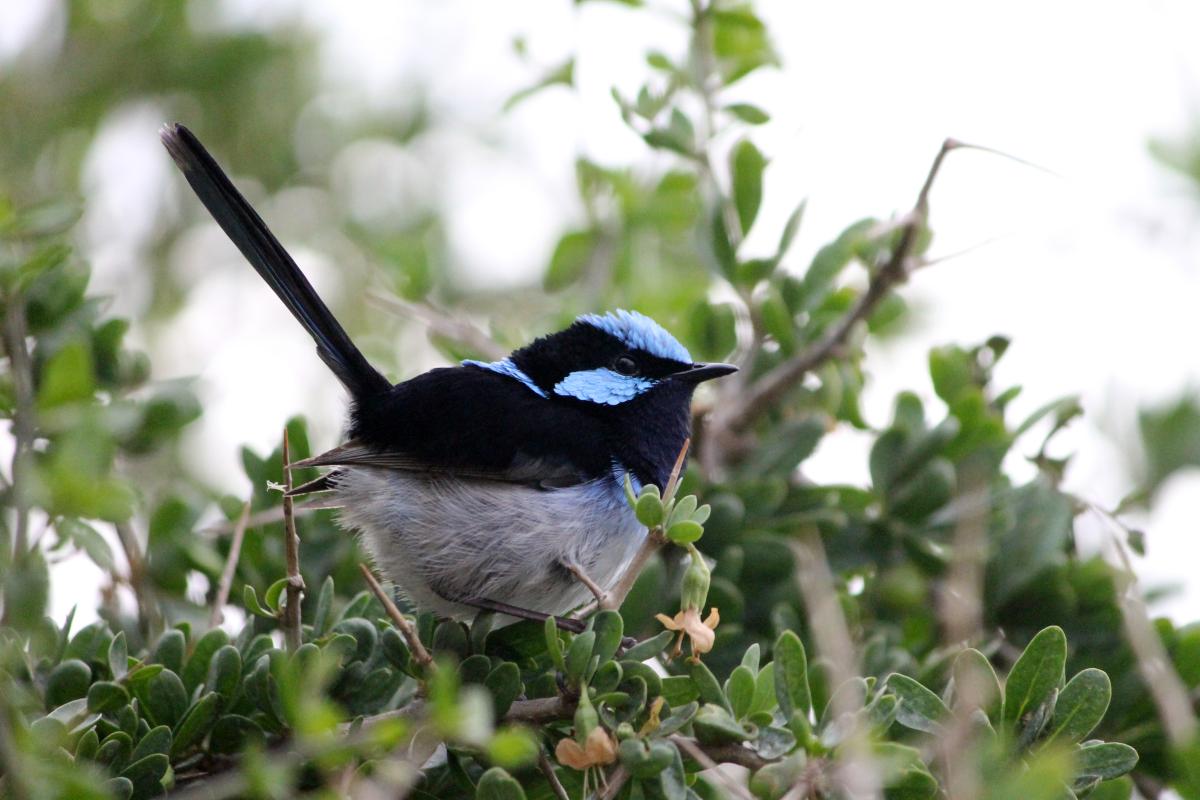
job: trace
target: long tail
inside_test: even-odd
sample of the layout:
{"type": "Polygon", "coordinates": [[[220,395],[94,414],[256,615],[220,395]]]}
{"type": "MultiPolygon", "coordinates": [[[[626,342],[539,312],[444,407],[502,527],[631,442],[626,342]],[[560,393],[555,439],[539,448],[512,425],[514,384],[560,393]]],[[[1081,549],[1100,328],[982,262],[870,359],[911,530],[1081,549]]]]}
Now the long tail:
{"type": "Polygon", "coordinates": [[[160,136],[166,148],[199,198],[219,225],[294,316],[316,341],[318,354],[357,400],[363,400],[391,388],[386,378],[371,366],[321,299],[288,253],[194,135],[181,124],[168,124],[161,129],[160,136]]]}

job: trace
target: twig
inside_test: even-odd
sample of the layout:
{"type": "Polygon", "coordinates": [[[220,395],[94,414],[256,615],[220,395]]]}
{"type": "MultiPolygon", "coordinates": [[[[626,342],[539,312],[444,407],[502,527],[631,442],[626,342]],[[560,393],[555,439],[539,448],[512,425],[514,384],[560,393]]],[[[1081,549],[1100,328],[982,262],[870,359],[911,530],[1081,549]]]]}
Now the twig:
{"type": "MultiPolygon", "coordinates": [[[[330,497],[328,498],[318,498],[305,502],[297,503],[293,502],[293,514],[299,517],[314,511],[341,507],[342,502],[330,497]]],[[[247,523],[247,528],[254,528],[283,521],[283,506],[275,506],[251,514],[247,523]]],[[[202,534],[220,535],[231,534],[239,523],[235,520],[216,523],[201,530],[202,534]]]]}
{"type": "Polygon", "coordinates": [[[546,779],[552,792],[558,800],[570,800],[569,796],[558,777],[544,749],[539,746],[538,761],[538,767],[546,779]]]}
{"type": "Polygon", "coordinates": [[[28,548],[29,505],[24,486],[24,475],[35,433],[34,412],[34,396],[31,359],[27,347],[27,331],[24,300],[18,291],[7,297],[7,312],[4,319],[3,332],[4,345],[9,357],[15,404],[12,430],[15,443],[11,470],[12,492],[16,514],[13,543],[14,560],[20,558],[28,548]]]}
{"type": "Polygon", "coordinates": [[[602,791],[595,795],[596,800],[613,800],[620,792],[631,776],[627,769],[623,765],[619,764],[606,778],[607,784],[602,791]]]}
{"type": "Polygon", "coordinates": [[[672,734],[669,738],[679,749],[685,752],[707,770],[711,772],[717,779],[733,796],[750,800],[754,800],[753,796],[741,785],[735,781],[723,770],[718,762],[696,741],[687,737],[676,734],[672,734]]]}
{"type": "Polygon", "coordinates": [[[113,525],[125,555],[129,568],[128,584],[133,592],[138,606],[140,623],[143,631],[150,632],[157,629],[160,619],[154,599],[150,595],[145,578],[145,563],[136,533],[128,522],[118,522],[113,525]]]}
{"type": "MultiPolygon", "coordinates": [[[[1198,725],[1187,688],[1173,667],[1165,648],[1150,619],[1143,599],[1137,589],[1137,582],[1130,558],[1118,536],[1114,530],[1110,542],[1123,567],[1123,571],[1114,570],[1114,577],[1125,581],[1117,581],[1118,601],[1122,614],[1127,639],[1136,657],[1143,680],[1156,706],[1167,738],[1173,746],[1182,747],[1191,743],[1196,736],[1198,725]]],[[[1090,503],[1090,508],[1114,528],[1124,533],[1124,526],[1112,514],[1090,503]]]]}
{"type": "Polygon", "coordinates": [[[839,778],[851,797],[880,797],[880,777],[870,753],[866,732],[859,721],[863,701],[855,692],[835,691],[840,684],[860,674],[853,641],[838,598],[832,575],[819,534],[814,527],[809,527],[792,545],[797,560],[797,580],[818,651],[826,660],[827,681],[830,687],[833,718],[849,720],[853,725],[846,737],[843,747],[844,757],[838,765],[839,778]]]}
{"type": "MultiPolygon", "coordinates": [[[[514,701],[504,716],[504,722],[519,722],[531,725],[539,725],[551,722],[570,719],[576,710],[574,702],[559,696],[514,701]]],[[[393,719],[418,719],[425,715],[427,707],[425,700],[415,699],[403,707],[363,718],[362,723],[363,728],[393,719]]],[[[347,730],[352,727],[352,723],[344,723],[342,727],[347,730]]]]}
{"type": "Polygon", "coordinates": [[[248,500],[244,505],[242,511],[237,520],[227,560],[219,582],[217,591],[210,615],[210,627],[214,628],[220,625],[224,619],[223,609],[228,600],[232,583],[240,555],[245,532],[248,526],[249,514],[251,505],[248,500]]]}
{"type": "Polygon", "coordinates": [[[607,597],[607,593],[594,581],[587,574],[578,564],[567,564],[567,568],[593,595],[598,604],[603,605],[607,597]]]}
{"type": "Polygon", "coordinates": [[[299,539],[295,525],[293,501],[289,494],[293,486],[291,471],[287,468],[291,461],[287,429],[285,427],[283,437],[282,449],[283,475],[285,490],[283,501],[283,517],[285,532],[285,555],[287,575],[286,594],[286,605],[281,626],[288,649],[294,651],[299,648],[301,641],[301,599],[305,584],[300,572],[299,559],[299,539]]]}
{"type": "Polygon", "coordinates": [[[507,351],[474,325],[454,317],[448,313],[427,302],[415,303],[406,301],[393,295],[377,291],[371,291],[368,295],[369,300],[380,307],[402,316],[416,318],[425,323],[431,331],[446,338],[467,346],[488,358],[501,359],[508,355],[507,351]]]}
{"type": "Polygon", "coordinates": [[[401,613],[392,600],[384,591],[374,576],[365,564],[360,563],[359,567],[370,589],[384,607],[386,612],[405,639],[417,664],[424,668],[430,667],[433,659],[421,641],[416,631],[411,624],[401,613]]]}
{"type": "MultiPolygon", "coordinates": [[[[617,583],[607,595],[604,601],[599,601],[595,607],[608,610],[618,610],[635,583],[646,563],[667,541],[664,536],[651,530],[643,541],[635,555],[617,583]]],[[[675,494],[691,440],[687,439],[684,443],[677,457],[662,495],[664,503],[669,502],[675,494]]]]}
{"type": "Polygon", "coordinates": [[[964,145],[953,139],[945,139],[931,166],[913,209],[902,219],[900,239],[887,262],[874,273],[866,290],[846,314],[818,341],[809,348],[777,366],[752,385],[742,397],[733,399],[725,410],[718,409],[711,418],[709,442],[724,440],[744,431],[763,414],[778,403],[780,399],[808,373],[833,357],[858,323],[867,318],[892,289],[907,278],[913,249],[927,221],[930,191],[947,153],[964,145]]]}

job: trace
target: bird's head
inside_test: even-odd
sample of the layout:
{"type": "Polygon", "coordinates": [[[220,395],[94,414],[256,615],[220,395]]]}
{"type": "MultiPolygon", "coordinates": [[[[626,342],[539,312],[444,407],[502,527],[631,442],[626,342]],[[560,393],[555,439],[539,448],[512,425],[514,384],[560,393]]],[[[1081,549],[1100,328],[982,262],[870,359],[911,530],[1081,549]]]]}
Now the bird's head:
{"type": "Polygon", "coordinates": [[[511,354],[507,359],[489,364],[469,362],[510,376],[523,382],[530,390],[551,401],[584,404],[602,412],[654,400],[685,405],[700,382],[735,372],[737,367],[726,364],[695,363],[685,348],[659,324],[640,313],[620,310],[602,315],[590,314],[581,316],[567,329],[540,338],[511,354]]]}

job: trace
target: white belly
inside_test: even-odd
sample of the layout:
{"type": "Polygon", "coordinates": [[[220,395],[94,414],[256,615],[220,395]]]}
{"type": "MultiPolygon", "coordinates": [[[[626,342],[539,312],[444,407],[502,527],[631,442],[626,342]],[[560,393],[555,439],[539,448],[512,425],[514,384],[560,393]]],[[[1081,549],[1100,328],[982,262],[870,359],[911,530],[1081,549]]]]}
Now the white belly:
{"type": "Polygon", "coordinates": [[[355,530],[377,566],[418,607],[461,619],[477,612],[453,599],[482,598],[546,613],[563,614],[590,599],[590,593],[561,564],[578,564],[598,585],[610,589],[646,534],[626,502],[621,487],[611,478],[563,489],[538,489],[516,484],[426,475],[368,467],[350,467],[339,473],[337,484],[340,523],[355,530]]]}

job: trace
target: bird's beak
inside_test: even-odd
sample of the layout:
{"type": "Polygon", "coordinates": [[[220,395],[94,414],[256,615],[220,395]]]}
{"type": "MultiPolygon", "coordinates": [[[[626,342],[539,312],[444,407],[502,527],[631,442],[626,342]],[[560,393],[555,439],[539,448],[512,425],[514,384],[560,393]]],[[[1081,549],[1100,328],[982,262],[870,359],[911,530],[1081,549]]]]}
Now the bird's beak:
{"type": "Polygon", "coordinates": [[[695,363],[688,368],[672,374],[671,378],[687,383],[696,384],[736,372],[739,367],[724,363],[695,363]]]}

